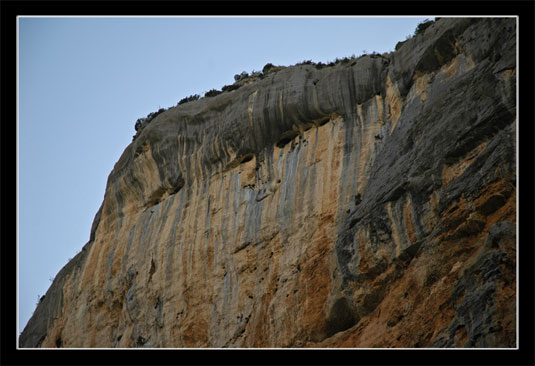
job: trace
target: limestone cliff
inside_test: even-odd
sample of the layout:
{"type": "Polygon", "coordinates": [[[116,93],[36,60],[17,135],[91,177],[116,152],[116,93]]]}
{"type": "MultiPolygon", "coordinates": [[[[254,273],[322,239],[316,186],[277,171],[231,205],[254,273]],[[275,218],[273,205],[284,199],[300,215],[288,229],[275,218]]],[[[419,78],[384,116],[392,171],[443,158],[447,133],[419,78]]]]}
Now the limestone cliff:
{"type": "Polygon", "coordinates": [[[21,347],[516,347],[516,19],[475,19],[443,18],[402,44],[389,56],[370,55],[328,67],[306,64],[281,68],[236,89],[169,108],[140,129],[109,175],[104,200],[92,226],[90,240],[79,254],[59,272],[19,339],[21,347]]]}

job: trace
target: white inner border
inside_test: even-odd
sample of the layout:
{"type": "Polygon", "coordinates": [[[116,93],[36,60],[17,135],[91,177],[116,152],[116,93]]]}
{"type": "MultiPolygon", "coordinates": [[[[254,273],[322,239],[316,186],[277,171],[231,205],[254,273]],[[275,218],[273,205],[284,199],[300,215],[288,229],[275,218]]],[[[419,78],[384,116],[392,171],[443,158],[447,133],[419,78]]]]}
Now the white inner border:
{"type": "Polygon", "coordinates": [[[16,298],[17,310],[16,328],[17,350],[155,350],[272,350],[377,350],[497,350],[519,350],[519,344],[519,270],[519,248],[518,244],[519,232],[519,214],[518,210],[519,200],[519,152],[518,148],[519,142],[519,89],[518,85],[519,75],[519,17],[510,15],[498,16],[476,16],[472,15],[464,16],[416,15],[410,16],[35,16],[17,16],[16,25],[16,82],[17,86],[16,97],[16,133],[17,139],[16,162],[16,180],[17,188],[16,207],[17,211],[16,236],[16,251],[17,271],[16,276],[17,294],[16,298]],[[516,348],[511,348],[20,348],[18,340],[19,316],[19,216],[19,155],[19,76],[20,72],[19,63],[19,42],[20,38],[19,27],[21,18],[121,18],[220,18],[413,18],[415,17],[434,18],[438,17],[451,18],[516,18],[516,68],[515,72],[516,82],[516,142],[515,146],[516,154],[515,164],[516,168],[516,348]]]}

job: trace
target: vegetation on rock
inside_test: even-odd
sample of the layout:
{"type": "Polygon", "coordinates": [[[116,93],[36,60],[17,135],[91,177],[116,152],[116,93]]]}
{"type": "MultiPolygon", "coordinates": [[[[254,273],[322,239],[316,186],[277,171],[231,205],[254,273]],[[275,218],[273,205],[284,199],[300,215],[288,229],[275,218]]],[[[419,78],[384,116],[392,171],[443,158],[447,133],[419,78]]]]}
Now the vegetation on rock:
{"type": "Polygon", "coordinates": [[[222,93],[223,92],[215,89],[212,89],[210,90],[209,91],[205,93],[204,97],[213,97],[218,95],[222,93]]]}
{"type": "Polygon", "coordinates": [[[424,32],[425,30],[426,29],[434,23],[434,21],[432,20],[427,19],[418,24],[414,34],[415,36],[424,32]]]}
{"type": "Polygon", "coordinates": [[[189,102],[198,100],[200,99],[200,95],[196,94],[192,95],[191,95],[180,100],[177,105],[181,105],[189,102]]]}

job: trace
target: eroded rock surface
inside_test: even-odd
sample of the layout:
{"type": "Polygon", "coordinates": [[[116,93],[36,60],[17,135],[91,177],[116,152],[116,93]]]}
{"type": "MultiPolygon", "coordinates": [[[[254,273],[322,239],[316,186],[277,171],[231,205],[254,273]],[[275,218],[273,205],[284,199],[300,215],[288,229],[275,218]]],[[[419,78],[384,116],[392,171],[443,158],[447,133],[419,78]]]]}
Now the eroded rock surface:
{"type": "Polygon", "coordinates": [[[233,91],[177,106],[158,115],[127,147],[108,178],[104,201],[95,219],[89,241],[80,253],[61,270],[19,339],[23,347],[516,347],[516,19],[442,19],[405,43],[390,58],[363,56],[354,62],[318,69],[311,65],[287,67],[233,91]]]}

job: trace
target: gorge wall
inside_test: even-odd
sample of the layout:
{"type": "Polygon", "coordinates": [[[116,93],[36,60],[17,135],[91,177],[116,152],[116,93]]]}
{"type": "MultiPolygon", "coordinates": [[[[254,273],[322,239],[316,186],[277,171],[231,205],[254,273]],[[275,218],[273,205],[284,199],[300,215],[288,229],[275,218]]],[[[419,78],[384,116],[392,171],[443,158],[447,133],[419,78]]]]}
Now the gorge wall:
{"type": "Polygon", "coordinates": [[[59,272],[18,340],[21,347],[496,347],[516,347],[516,23],[514,18],[441,18],[386,56],[370,55],[328,67],[305,64],[278,69],[235,90],[169,108],[140,129],[109,175],[104,200],[91,229],[90,242],[59,272]]]}

